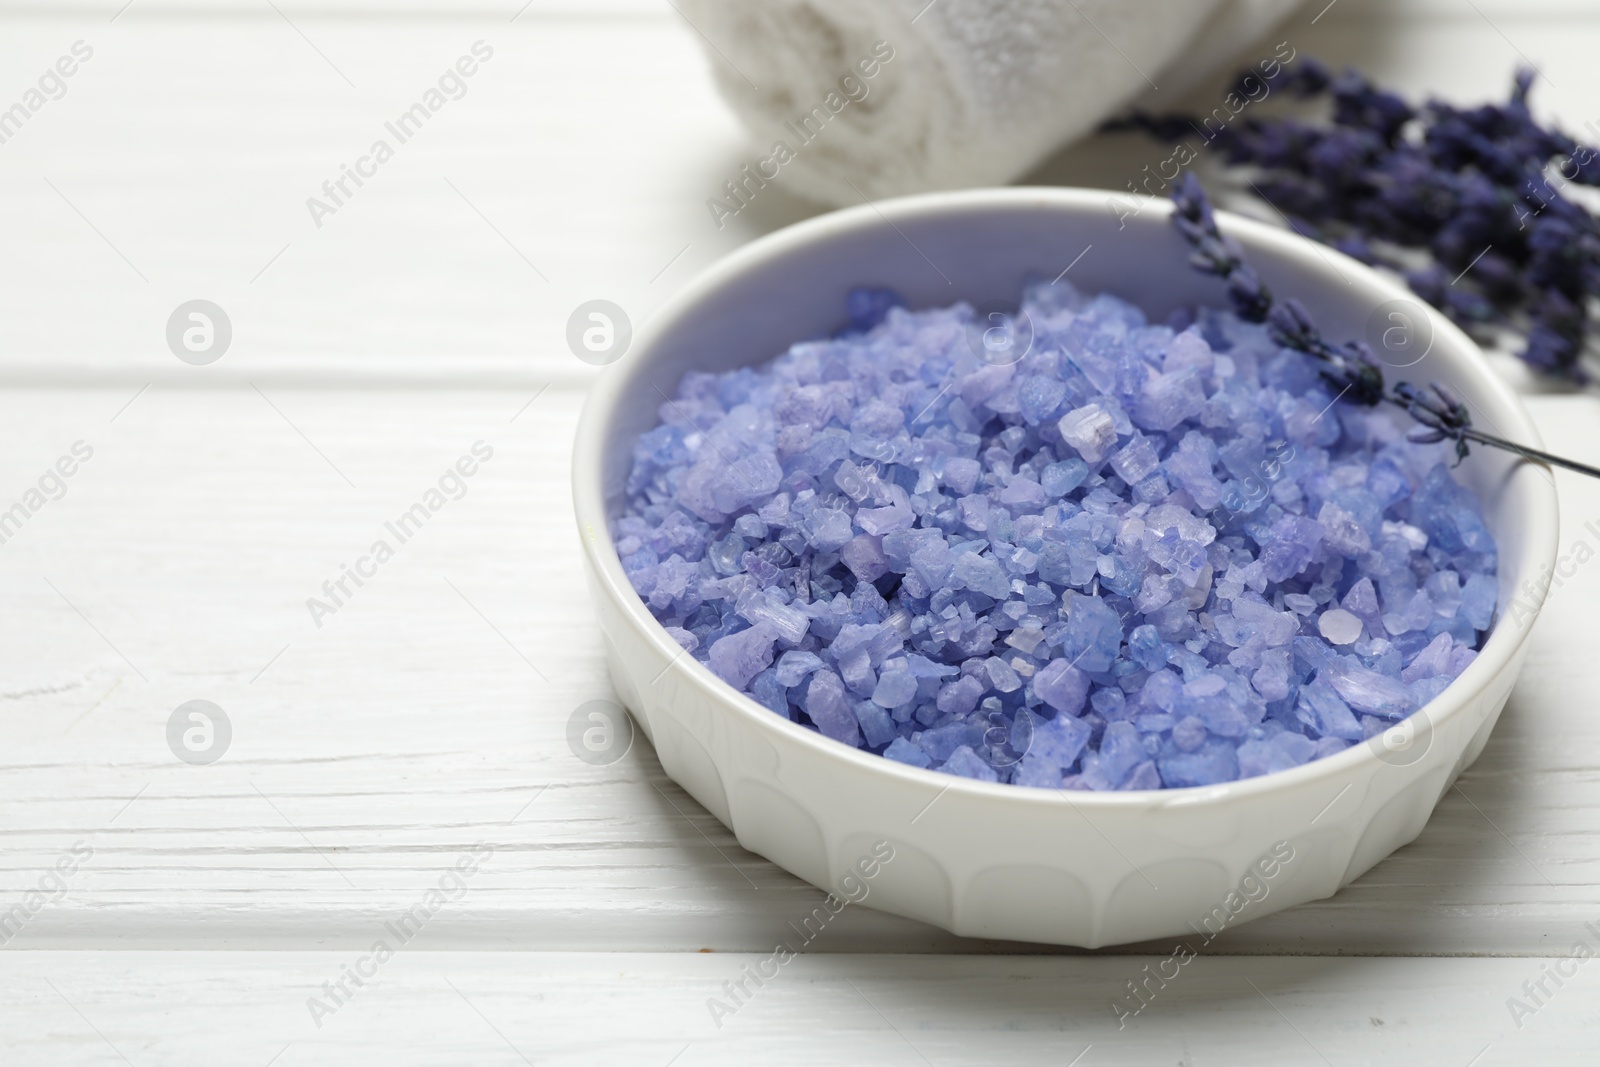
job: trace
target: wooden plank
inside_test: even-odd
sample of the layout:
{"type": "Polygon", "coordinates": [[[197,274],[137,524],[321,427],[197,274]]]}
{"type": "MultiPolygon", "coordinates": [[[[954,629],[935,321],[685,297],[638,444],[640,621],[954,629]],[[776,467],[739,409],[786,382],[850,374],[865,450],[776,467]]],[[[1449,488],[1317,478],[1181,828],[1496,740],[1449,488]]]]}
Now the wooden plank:
{"type": "Polygon", "coordinates": [[[727,1063],[1040,1064],[1419,1063],[1482,1067],[1512,1064],[1589,1065],[1600,1011],[1594,968],[1562,959],[1474,960],[1343,960],[1191,958],[1181,966],[1165,957],[922,959],[890,956],[816,957],[802,952],[759,987],[743,975],[763,965],[766,956],[414,952],[403,949],[381,966],[365,952],[99,953],[7,953],[0,957],[0,1004],[7,1014],[6,1060],[19,1065],[232,1063],[284,1067],[359,1062],[394,1064],[613,1064],[688,1067],[727,1063]],[[314,1021],[308,1001],[356,966],[377,976],[314,1021]],[[1113,1003],[1133,1004],[1126,983],[1145,980],[1146,967],[1173,980],[1151,980],[1144,1009],[1119,1023],[1113,1003]],[[1514,1019],[1506,1001],[1541,979],[1548,994],[1533,1012],[1514,1019]],[[750,996],[734,1001],[723,984],[744,980],[750,996]],[[1557,967],[1572,972],[1559,987],[1547,977],[1557,967]],[[715,999],[737,1010],[712,1018],[715,999]]]}

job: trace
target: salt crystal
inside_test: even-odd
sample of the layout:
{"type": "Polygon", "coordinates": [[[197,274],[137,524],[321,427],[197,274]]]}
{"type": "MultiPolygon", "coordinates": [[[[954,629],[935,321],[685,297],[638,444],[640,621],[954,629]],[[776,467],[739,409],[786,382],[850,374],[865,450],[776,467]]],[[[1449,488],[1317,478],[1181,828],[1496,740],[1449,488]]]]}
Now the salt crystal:
{"type": "Polygon", "coordinates": [[[840,559],[858,581],[871,582],[888,572],[889,563],[882,549],[881,540],[870,534],[862,533],[840,547],[840,559]]]}
{"type": "Polygon", "coordinates": [[[1073,596],[1066,607],[1068,628],[1062,639],[1062,650],[1064,655],[1088,673],[1095,673],[1109,670],[1121,647],[1122,623],[1116,612],[1100,598],[1080,594],[1073,596]]]}
{"type": "Polygon", "coordinates": [[[869,748],[877,748],[886,745],[898,737],[894,721],[883,707],[872,701],[859,701],[854,703],[853,709],[866,744],[869,748]]]}
{"type": "Polygon", "coordinates": [[[1200,375],[1192,366],[1153,377],[1145,383],[1131,410],[1132,420],[1146,429],[1169,431],[1187,419],[1198,415],[1204,406],[1206,398],[1200,375]]]}
{"type": "Polygon", "coordinates": [[[1019,476],[1012,479],[1000,493],[1000,503],[1017,510],[1035,509],[1043,505],[1048,498],[1040,483],[1031,478],[1019,476]]]}
{"type": "Polygon", "coordinates": [[[1088,466],[1083,460],[1074,458],[1063,462],[1054,463],[1046,467],[1041,474],[1040,483],[1047,496],[1053,499],[1059,499],[1082,485],[1089,472],[1088,466]]]}
{"type": "Polygon", "coordinates": [[[1136,484],[1142,481],[1155,471],[1159,463],[1159,458],[1149,438],[1142,436],[1137,437],[1126,446],[1115,453],[1111,458],[1111,466],[1118,476],[1130,484],[1136,484]]]}
{"type": "Polygon", "coordinates": [[[1116,442],[1117,435],[1113,418],[1105,408],[1098,404],[1089,404],[1069,412],[1058,421],[1058,430],[1063,440],[1077,451],[1084,461],[1092,465],[1104,459],[1116,442]]]}
{"type": "Polygon", "coordinates": [[[1419,652],[1401,672],[1401,681],[1408,685],[1419,680],[1443,675],[1449,677],[1454,642],[1448,633],[1440,633],[1419,652]]]}
{"type": "Polygon", "coordinates": [[[1144,761],[1146,755],[1141,735],[1135,726],[1126,722],[1116,722],[1107,726],[1099,750],[1084,759],[1084,776],[1095,789],[1116,789],[1126,778],[1136,765],[1144,761]]]}
{"type": "Polygon", "coordinates": [[[1149,790],[1161,788],[1162,782],[1159,771],[1154,761],[1146,760],[1136,766],[1128,775],[1118,789],[1124,791],[1149,790]]]}
{"type": "Polygon", "coordinates": [[[1478,630],[1486,630],[1491,621],[1498,596],[1498,583],[1493,575],[1479,573],[1470,575],[1463,587],[1462,596],[1461,613],[1470,626],[1478,630]]]}
{"type": "Polygon", "coordinates": [[[708,662],[714,672],[729,684],[741,689],[747,685],[757,672],[765,668],[772,660],[773,646],[778,636],[776,629],[769,623],[762,621],[745,630],[724,636],[711,645],[708,655],[708,662]]]}
{"type": "Polygon", "coordinates": [[[1363,630],[1363,624],[1360,618],[1343,608],[1336,608],[1325,611],[1318,619],[1318,631],[1333,645],[1348,645],[1359,639],[1363,630]]]}
{"type": "Polygon", "coordinates": [[[803,700],[803,708],[824,735],[853,746],[858,744],[859,727],[839,677],[829,670],[821,670],[812,675],[803,700]]]}
{"type": "Polygon", "coordinates": [[[1015,668],[999,657],[991,657],[983,663],[992,688],[998,693],[1011,693],[1021,688],[1022,680],[1015,668]]]}
{"type": "Polygon", "coordinates": [[[1069,715],[1059,714],[1054,718],[1045,721],[1032,729],[1032,738],[1024,759],[1055,768],[1058,774],[1072,767],[1085,748],[1092,732],[1088,724],[1069,715]]]}
{"type": "Polygon", "coordinates": [[[938,710],[947,714],[968,714],[975,708],[985,689],[985,685],[972,676],[964,676],[940,688],[936,703],[938,710]]]}
{"type": "Polygon", "coordinates": [[[879,536],[899,530],[910,529],[916,517],[909,506],[897,504],[880,508],[858,510],[855,517],[856,524],[869,535],[879,536]]]}
{"type": "Polygon", "coordinates": [[[1143,667],[1148,670],[1155,671],[1166,665],[1167,659],[1166,645],[1153,625],[1145,624],[1134,629],[1128,639],[1128,648],[1130,656],[1143,667]]]}
{"type": "Polygon", "coordinates": [[[970,747],[963,745],[953,751],[941,769],[950,774],[990,782],[998,781],[997,772],[970,747]]]}
{"type": "Polygon", "coordinates": [[[1177,751],[1156,761],[1164,785],[1169,788],[1212,785],[1236,779],[1239,773],[1238,761],[1235,746],[1224,739],[1211,739],[1192,752],[1177,751]]]}
{"type": "Polygon", "coordinates": [[[1171,731],[1172,741],[1181,752],[1192,752],[1198,749],[1208,736],[1206,728],[1200,719],[1192,715],[1188,715],[1177,721],[1171,731]]]}
{"type": "Polygon", "coordinates": [[[962,583],[968,588],[999,600],[1005,598],[1010,590],[1010,583],[999,564],[991,557],[973,553],[960,555],[955,564],[952,577],[962,583]]]}
{"type": "Polygon", "coordinates": [[[948,760],[957,748],[974,746],[982,743],[983,729],[977,726],[963,723],[955,723],[924,731],[914,736],[913,740],[935,760],[941,762],[948,760]]]}
{"type": "Polygon", "coordinates": [[[1415,709],[1403,683],[1399,680],[1370,669],[1347,657],[1338,657],[1330,665],[1328,671],[1329,681],[1335,690],[1353,709],[1391,718],[1401,718],[1415,709]]]}
{"type": "Polygon", "coordinates": [[[923,749],[900,737],[896,737],[885,749],[882,755],[889,759],[924,769],[932,766],[932,760],[923,749]]]}
{"type": "Polygon", "coordinates": [[[944,467],[944,483],[962,496],[974,492],[981,470],[981,465],[974,459],[957,457],[946,460],[944,467]]]}
{"type": "Polygon", "coordinates": [[[1081,709],[1087,696],[1090,682],[1085,673],[1066,659],[1055,659],[1040,669],[1033,678],[1032,687],[1038,697],[1058,712],[1074,715],[1081,709]]]}
{"type": "Polygon", "coordinates": [[[917,683],[908,670],[885,670],[879,677],[871,697],[872,702],[886,709],[897,707],[910,701],[917,694],[917,683]]]}
{"type": "Polygon", "coordinates": [[[823,666],[822,660],[813,653],[803,651],[791,650],[783,653],[776,665],[776,676],[779,682],[786,687],[796,686],[806,677],[823,666]]]}

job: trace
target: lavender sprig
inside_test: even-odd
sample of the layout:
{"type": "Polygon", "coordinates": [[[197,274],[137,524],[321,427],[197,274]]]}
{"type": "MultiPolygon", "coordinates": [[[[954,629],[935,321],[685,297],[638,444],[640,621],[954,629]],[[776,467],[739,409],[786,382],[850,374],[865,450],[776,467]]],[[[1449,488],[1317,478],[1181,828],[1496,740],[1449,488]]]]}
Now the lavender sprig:
{"type": "Polygon", "coordinates": [[[1600,330],[1589,309],[1590,298],[1600,296],[1600,221],[1562,191],[1571,186],[1600,186],[1600,151],[1535,120],[1527,102],[1535,74],[1520,70],[1506,102],[1463,109],[1437,100],[1416,107],[1350,69],[1339,74],[1309,57],[1268,77],[1253,72],[1241,78],[1236,94],[1259,100],[1263,81],[1272,94],[1326,100],[1331,105],[1326,123],[1253,111],[1220,125],[1190,116],[1137,114],[1110,124],[1111,129],[1140,129],[1166,140],[1192,139],[1197,131],[1233,165],[1253,168],[1252,189],[1288,217],[1294,229],[1361,260],[1399,272],[1417,294],[1480,338],[1489,325],[1519,330],[1527,340],[1520,357],[1540,372],[1586,384],[1592,378],[1581,362],[1590,338],[1600,330]],[[1391,254],[1394,247],[1425,251],[1432,262],[1419,268],[1391,254]]]}
{"type": "Polygon", "coordinates": [[[1385,403],[1404,409],[1418,425],[1407,436],[1421,445],[1452,440],[1458,463],[1469,455],[1469,441],[1501,449],[1538,461],[1557,465],[1600,479],[1600,469],[1530,448],[1474,429],[1467,406],[1442,383],[1432,383],[1425,389],[1402,381],[1389,386],[1368,345],[1355,340],[1335,346],[1322,335],[1304,306],[1292,298],[1278,300],[1245,259],[1241,246],[1220,232],[1203,185],[1189,172],[1174,184],[1172,224],[1192,247],[1190,262],[1200,271],[1222,279],[1234,310],[1241,319],[1266,325],[1275,342],[1321,362],[1321,378],[1336,391],[1335,402],[1344,399],[1364,407],[1385,403]]]}

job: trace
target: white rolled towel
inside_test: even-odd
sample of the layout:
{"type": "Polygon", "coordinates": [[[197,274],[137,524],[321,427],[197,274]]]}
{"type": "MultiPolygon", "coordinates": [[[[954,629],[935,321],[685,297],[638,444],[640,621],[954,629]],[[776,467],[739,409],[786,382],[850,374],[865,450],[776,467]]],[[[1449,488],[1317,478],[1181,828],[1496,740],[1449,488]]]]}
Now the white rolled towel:
{"type": "Polygon", "coordinates": [[[1157,89],[1166,99],[1263,35],[1300,0],[877,0],[675,0],[675,5],[703,39],[720,90],[758,142],[760,153],[748,172],[776,176],[795,194],[835,205],[918,191],[1002,183],[1013,180],[1132,101],[1157,89]]]}

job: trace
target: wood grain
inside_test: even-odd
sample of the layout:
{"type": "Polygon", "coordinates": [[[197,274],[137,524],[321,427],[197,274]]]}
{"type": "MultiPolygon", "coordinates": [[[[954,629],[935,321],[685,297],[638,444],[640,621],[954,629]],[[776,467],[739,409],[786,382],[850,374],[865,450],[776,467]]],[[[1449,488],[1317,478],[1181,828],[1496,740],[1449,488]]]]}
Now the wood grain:
{"type": "Polygon", "coordinates": [[[306,1002],[360,961],[364,952],[270,953],[13,953],[0,957],[0,1004],[10,1017],[27,1016],[26,1036],[8,1048],[9,1064],[142,1064],[232,1064],[285,1067],[360,1062],[395,1064],[613,1064],[677,1067],[730,1063],[935,1065],[1001,1061],[1026,1065],[1297,1063],[1364,1064],[1410,1062],[1458,1067],[1537,1063],[1561,1067],[1592,1063],[1592,1032],[1600,1022],[1591,963],[1576,969],[1518,1028],[1505,1002],[1558,960],[1348,960],[1196,958],[1179,968],[1160,957],[928,959],[890,956],[798,956],[746,999],[717,1026],[708,1007],[764,955],[467,953],[401,950],[366,984],[316,1026],[306,1002]],[[1145,969],[1178,976],[1163,986],[1151,980],[1148,1004],[1120,1028],[1112,1006],[1145,969]]]}

